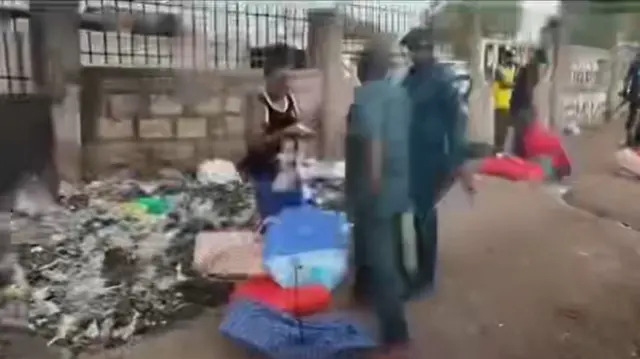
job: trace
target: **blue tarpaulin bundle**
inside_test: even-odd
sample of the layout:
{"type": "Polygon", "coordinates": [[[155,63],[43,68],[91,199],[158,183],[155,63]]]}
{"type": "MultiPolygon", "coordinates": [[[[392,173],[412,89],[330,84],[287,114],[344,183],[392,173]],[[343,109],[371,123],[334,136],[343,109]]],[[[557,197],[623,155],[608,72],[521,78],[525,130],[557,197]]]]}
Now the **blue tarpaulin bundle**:
{"type": "Polygon", "coordinates": [[[241,300],[232,304],[225,318],[220,327],[220,331],[225,335],[246,347],[275,359],[353,359],[358,358],[366,351],[375,347],[375,342],[366,334],[364,330],[345,318],[340,318],[335,315],[302,320],[285,313],[276,311],[251,301],[241,300]]]}
{"type": "Polygon", "coordinates": [[[327,211],[311,206],[303,206],[284,209],[267,229],[264,238],[263,259],[266,269],[276,282],[284,287],[291,287],[312,284],[320,284],[332,291],[343,280],[347,270],[349,226],[345,216],[339,212],[327,211]]]}

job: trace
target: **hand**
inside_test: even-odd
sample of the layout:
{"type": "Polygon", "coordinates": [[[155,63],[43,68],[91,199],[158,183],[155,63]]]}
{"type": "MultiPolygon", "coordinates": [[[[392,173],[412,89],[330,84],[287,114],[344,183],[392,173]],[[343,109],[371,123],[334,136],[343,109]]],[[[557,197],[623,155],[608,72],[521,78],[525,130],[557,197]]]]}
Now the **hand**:
{"type": "Polygon", "coordinates": [[[458,171],[457,176],[464,190],[468,194],[472,196],[476,194],[477,190],[475,174],[468,168],[463,166],[458,171]]]}
{"type": "Polygon", "coordinates": [[[313,136],[314,135],[313,131],[306,127],[306,126],[299,124],[296,123],[282,130],[282,134],[286,136],[303,137],[313,136]]]}

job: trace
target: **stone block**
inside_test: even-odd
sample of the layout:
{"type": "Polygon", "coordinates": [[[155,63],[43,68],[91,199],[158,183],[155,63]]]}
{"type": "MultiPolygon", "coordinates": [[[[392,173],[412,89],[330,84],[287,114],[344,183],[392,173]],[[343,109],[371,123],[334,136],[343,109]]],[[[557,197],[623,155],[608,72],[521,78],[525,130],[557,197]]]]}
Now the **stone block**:
{"type": "Polygon", "coordinates": [[[150,113],[155,116],[176,116],[182,114],[183,109],[182,105],[173,99],[169,96],[165,95],[152,95],[150,99],[150,113]]]}
{"type": "Polygon", "coordinates": [[[189,141],[165,141],[158,143],[154,143],[148,144],[148,151],[150,151],[150,161],[162,166],[169,166],[181,169],[189,166],[196,158],[196,149],[194,144],[189,141]]]}
{"type": "Polygon", "coordinates": [[[225,105],[225,110],[226,112],[235,113],[240,113],[242,109],[243,98],[236,96],[231,96],[226,98],[225,105]]]}
{"type": "Polygon", "coordinates": [[[139,122],[139,131],[140,137],[145,139],[160,138],[169,138],[173,137],[172,124],[171,119],[141,119],[139,122]]]}
{"type": "Polygon", "coordinates": [[[133,124],[131,119],[123,119],[119,120],[105,117],[100,117],[98,120],[98,138],[103,139],[124,139],[133,137],[133,124]]]}
{"type": "Polygon", "coordinates": [[[211,140],[207,138],[203,139],[199,139],[193,140],[194,145],[196,153],[196,156],[203,159],[212,158],[213,156],[212,140],[211,140]]]}
{"type": "Polygon", "coordinates": [[[177,138],[201,138],[207,136],[207,118],[181,118],[177,120],[177,138]]]}
{"type": "Polygon", "coordinates": [[[104,174],[108,174],[123,168],[139,169],[145,161],[145,157],[138,143],[134,141],[123,141],[121,142],[113,142],[91,145],[87,147],[87,164],[93,176],[98,176],[104,174]]]}
{"type": "Polygon", "coordinates": [[[195,112],[200,115],[214,115],[218,114],[222,111],[223,107],[222,103],[222,99],[218,97],[210,97],[207,101],[199,103],[195,107],[195,112]]]}
{"type": "Polygon", "coordinates": [[[227,134],[228,132],[227,125],[224,118],[211,118],[209,121],[209,135],[214,138],[224,138],[227,134]]]}
{"type": "Polygon", "coordinates": [[[106,96],[103,115],[112,117],[116,119],[120,119],[133,118],[142,112],[145,103],[145,99],[136,94],[111,94],[106,96]]]}
{"type": "Polygon", "coordinates": [[[236,161],[240,159],[246,152],[246,145],[244,137],[240,136],[225,136],[227,137],[215,139],[211,143],[211,149],[216,158],[222,158],[231,160],[236,161]]]}
{"type": "Polygon", "coordinates": [[[229,135],[244,135],[245,129],[245,120],[243,117],[235,115],[229,115],[224,118],[227,131],[229,135]]]}

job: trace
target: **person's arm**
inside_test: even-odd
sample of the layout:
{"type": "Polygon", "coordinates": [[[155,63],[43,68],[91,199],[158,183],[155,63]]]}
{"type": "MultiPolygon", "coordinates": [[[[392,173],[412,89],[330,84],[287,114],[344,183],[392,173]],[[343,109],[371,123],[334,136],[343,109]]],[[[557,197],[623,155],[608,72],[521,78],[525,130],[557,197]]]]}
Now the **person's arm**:
{"type": "Polygon", "coordinates": [[[467,151],[466,132],[468,121],[468,107],[455,87],[452,74],[445,74],[443,84],[443,105],[447,115],[445,135],[447,146],[449,172],[445,175],[439,189],[439,196],[443,195],[456,178],[460,180],[465,190],[469,193],[475,193],[475,187],[473,174],[465,164],[467,151]]]}
{"type": "Polygon", "coordinates": [[[448,153],[450,160],[451,169],[455,171],[465,162],[466,156],[466,131],[468,120],[468,111],[467,107],[455,86],[452,74],[447,73],[442,83],[443,105],[447,115],[446,126],[446,138],[448,153]]]}
{"type": "Polygon", "coordinates": [[[634,61],[630,64],[623,82],[623,87],[622,92],[626,94],[627,93],[629,92],[632,80],[633,77],[637,69],[638,65],[638,63],[634,61]]]}
{"type": "Polygon", "coordinates": [[[384,99],[378,97],[373,88],[362,88],[359,94],[356,105],[356,110],[358,113],[355,123],[352,123],[354,129],[364,140],[364,146],[366,147],[368,176],[373,190],[377,192],[380,188],[382,179],[383,157],[384,145],[382,140],[383,124],[385,110],[384,99]]]}
{"type": "MultiPolygon", "coordinates": [[[[535,89],[540,79],[540,67],[536,64],[529,64],[525,69],[524,79],[525,83],[524,89],[527,94],[527,98],[533,101],[535,89]]],[[[526,105],[533,107],[533,103],[526,105]]]]}
{"type": "Polygon", "coordinates": [[[248,122],[247,124],[245,136],[248,148],[251,149],[260,148],[271,143],[279,141],[283,138],[283,132],[279,131],[273,134],[266,134],[265,129],[268,123],[268,117],[266,107],[256,94],[249,94],[246,100],[246,118],[248,122]]]}

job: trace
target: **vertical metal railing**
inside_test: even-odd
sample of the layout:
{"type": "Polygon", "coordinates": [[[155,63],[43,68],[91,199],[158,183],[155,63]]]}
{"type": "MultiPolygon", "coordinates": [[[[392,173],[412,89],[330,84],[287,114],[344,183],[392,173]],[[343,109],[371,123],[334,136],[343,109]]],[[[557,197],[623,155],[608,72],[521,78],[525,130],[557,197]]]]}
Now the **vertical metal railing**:
{"type": "MultiPolygon", "coordinates": [[[[86,66],[116,66],[198,68],[225,69],[259,67],[262,62],[260,49],[276,43],[283,43],[301,50],[306,49],[308,29],[307,11],[312,4],[300,2],[273,3],[249,1],[175,1],[143,0],[131,2],[108,0],[83,0],[82,10],[91,7],[114,7],[122,11],[133,11],[151,14],[160,13],[175,14],[182,21],[183,35],[177,38],[143,35],[131,35],[124,31],[103,31],[81,30],[81,49],[82,63],[86,66]]],[[[417,22],[420,16],[407,5],[381,5],[373,1],[353,1],[346,3],[338,3],[337,7],[345,18],[351,19],[350,23],[360,23],[374,32],[402,33],[417,22]]]]}
{"type": "MultiPolygon", "coordinates": [[[[346,1],[338,4],[337,6],[347,22],[345,30],[345,38],[343,41],[343,58],[347,67],[354,71],[359,54],[366,42],[367,36],[362,36],[367,33],[376,34],[384,34],[389,37],[397,39],[408,31],[413,27],[421,23],[422,14],[426,7],[418,3],[414,4],[409,4],[383,5],[376,2],[366,1],[346,1]]],[[[397,59],[396,63],[400,65],[406,64],[406,60],[398,47],[397,59]]]]}
{"type": "Polygon", "coordinates": [[[3,6],[5,10],[9,7],[15,9],[19,9],[28,6],[22,1],[0,0],[0,94],[27,94],[33,92],[33,87],[29,51],[30,53],[28,30],[28,19],[20,18],[14,18],[7,12],[2,12],[3,6]]]}

